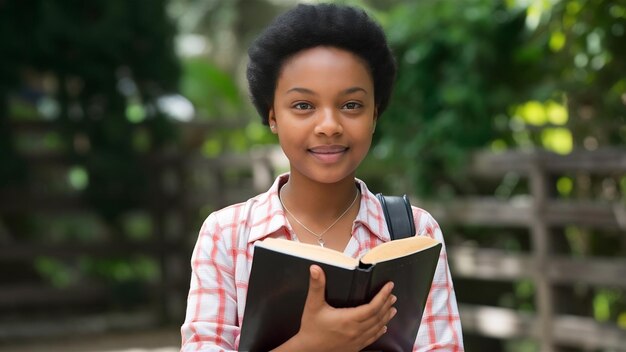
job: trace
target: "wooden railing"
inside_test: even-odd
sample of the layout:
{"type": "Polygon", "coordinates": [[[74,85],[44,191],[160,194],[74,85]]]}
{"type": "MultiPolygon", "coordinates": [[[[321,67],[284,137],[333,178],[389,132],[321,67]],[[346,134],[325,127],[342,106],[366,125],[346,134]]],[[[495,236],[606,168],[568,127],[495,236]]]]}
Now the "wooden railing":
{"type": "Polygon", "coordinates": [[[455,278],[495,281],[516,281],[522,279],[532,280],[535,288],[535,312],[531,313],[490,306],[477,306],[460,303],[464,332],[496,338],[531,338],[537,340],[541,351],[553,351],[565,346],[592,349],[622,350],[626,348],[626,329],[613,323],[601,323],[588,316],[563,315],[554,310],[561,297],[556,287],[583,285],[594,287],[626,289],[626,257],[591,257],[581,258],[557,253],[552,247],[552,230],[566,226],[617,231],[622,238],[622,254],[626,249],[626,205],[623,194],[621,200],[609,202],[590,199],[578,200],[563,200],[550,196],[554,176],[576,173],[587,175],[626,175],[626,150],[603,150],[599,151],[576,152],[564,156],[541,152],[524,153],[512,152],[501,154],[478,154],[472,164],[472,174],[492,178],[503,177],[506,173],[515,172],[529,181],[529,196],[503,200],[489,197],[456,198],[450,202],[423,204],[443,226],[462,225],[528,229],[531,245],[530,253],[518,253],[504,250],[457,246],[449,247],[451,268],[455,278]]]}
{"type": "MultiPolygon", "coordinates": [[[[153,230],[148,239],[142,240],[129,239],[107,226],[91,203],[83,199],[80,192],[51,190],[44,184],[38,187],[0,188],[0,221],[10,222],[37,223],[39,227],[20,226],[23,231],[15,233],[11,227],[0,228],[0,277],[0,340],[29,339],[52,336],[99,332],[118,329],[147,328],[178,321],[183,316],[189,279],[188,270],[189,247],[185,236],[189,234],[190,216],[183,190],[186,169],[185,159],[177,155],[150,155],[141,160],[153,176],[155,185],[163,185],[167,176],[168,187],[158,186],[130,212],[142,212],[150,218],[150,225],[153,230]],[[139,257],[152,261],[157,271],[152,281],[113,284],[105,278],[81,276],[78,272],[83,259],[104,260],[132,259],[139,257]],[[67,239],[68,235],[47,225],[53,220],[60,217],[75,219],[84,218],[92,226],[83,232],[99,232],[98,240],[80,241],[67,239]],[[43,259],[69,265],[69,275],[76,276],[63,283],[55,282],[36,269],[37,263],[43,259]]],[[[55,176],[66,175],[71,166],[66,157],[52,152],[22,154],[32,172],[47,175],[53,170],[55,176]]],[[[50,130],[35,123],[28,133],[42,133],[50,130]]],[[[63,183],[56,179],[46,179],[52,184],[63,183]]]]}
{"type": "MultiPolygon", "coordinates": [[[[131,211],[148,214],[153,232],[147,239],[139,241],[129,239],[107,227],[94,207],[81,194],[66,187],[62,190],[51,190],[46,183],[61,185],[66,179],[47,179],[36,187],[14,188],[0,187],[0,341],[99,332],[120,329],[143,329],[166,324],[179,325],[184,317],[190,274],[189,260],[201,223],[210,211],[247,198],[267,188],[277,172],[285,170],[284,156],[275,148],[258,148],[249,153],[208,158],[185,150],[172,153],[147,155],[140,160],[151,174],[154,190],[131,211]],[[55,283],[35,269],[36,263],[42,259],[58,261],[76,269],[82,259],[131,259],[139,256],[153,260],[158,272],[154,281],[133,282],[131,287],[115,284],[95,277],[79,277],[62,284],[55,283]],[[48,219],[57,217],[86,218],[96,231],[105,231],[98,240],[81,242],[59,239],[67,236],[46,227],[48,219]],[[36,233],[27,226],[17,233],[1,225],[3,221],[11,222],[20,217],[29,222],[44,223],[44,231],[36,233]],[[134,297],[135,301],[125,303],[123,295],[134,297]]],[[[72,166],[67,157],[51,150],[38,150],[20,153],[32,174],[64,177],[72,166]]],[[[12,123],[16,133],[37,140],[55,129],[52,124],[39,121],[12,123]]],[[[181,126],[182,132],[204,135],[215,129],[230,128],[222,124],[203,123],[181,126]]]]}

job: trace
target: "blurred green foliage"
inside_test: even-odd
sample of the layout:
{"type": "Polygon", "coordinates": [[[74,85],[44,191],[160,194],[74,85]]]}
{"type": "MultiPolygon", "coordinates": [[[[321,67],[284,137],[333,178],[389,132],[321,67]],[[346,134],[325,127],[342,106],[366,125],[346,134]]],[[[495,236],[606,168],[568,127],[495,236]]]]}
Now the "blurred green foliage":
{"type": "MultiPolygon", "coordinates": [[[[391,5],[378,6],[376,1],[367,2],[384,26],[398,61],[398,78],[391,104],[379,122],[373,149],[362,168],[362,176],[380,183],[374,186],[394,192],[408,192],[424,198],[454,199],[463,195],[481,195],[509,199],[529,192],[520,175],[510,174],[494,186],[465,172],[471,153],[482,148],[494,151],[541,149],[563,154],[579,149],[594,150],[602,147],[623,146],[626,139],[626,4],[619,1],[584,0],[525,1],[474,0],[470,1],[440,0],[395,2],[391,5]]],[[[562,229],[552,229],[552,244],[568,255],[586,257],[601,256],[618,257],[624,253],[623,235],[573,227],[562,229]]],[[[576,304],[562,303],[560,308],[590,314],[600,321],[612,321],[623,327],[626,314],[626,297],[623,290],[583,287],[576,287],[562,294],[576,304]]],[[[626,177],[617,174],[590,180],[584,175],[562,175],[554,181],[554,196],[571,200],[592,198],[604,201],[625,201],[623,187],[626,177]]],[[[480,290],[472,280],[458,280],[459,296],[469,301],[482,299],[521,311],[535,311],[535,287],[531,281],[513,282],[510,287],[501,287],[495,283],[483,284],[480,290]],[[489,290],[491,299],[484,298],[485,290],[489,290]]],[[[528,234],[511,229],[459,228],[447,226],[447,240],[516,252],[529,251],[528,234]]],[[[536,350],[536,345],[517,342],[508,346],[506,350],[536,350]]],[[[472,342],[484,350],[486,341],[468,341],[468,349],[472,342]]]]}
{"type": "Polygon", "coordinates": [[[461,171],[470,151],[490,146],[495,151],[511,148],[542,148],[562,153],[584,147],[586,142],[596,145],[621,145],[626,139],[623,96],[626,92],[626,56],[624,42],[626,26],[626,7],[618,1],[578,0],[546,1],[504,1],[482,0],[465,1],[461,7],[455,0],[399,2],[387,12],[378,14],[384,25],[397,58],[399,67],[397,83],[391,105],[380,121],[380,131],[372,155],[373,163],[386,163],[392,180],[407,174],[418,195],[444,197],[470,191],[473,187],[461,171]]]}
{"type": "MultiPolygon", "coordinates": [[[[172,122],[159,106],[159,97],[178,91],[180,68],[174,49],[175,28],[166,14],[166,0],[125,1],[121,0],[69,1],[24,0],[0,2],[0,36],[3,48],[0,62],[0,190],[27,194],[68,189],[52,181],[52,171],[43,173],[39,165],[27,163],[24,154],[51,153],[68,164],[67,185],[94,209],[99,219],[83,217],[45,221],[27,212],[0,214],[12,235],[42,243],[101,240],[96,233],[105,232],[111,241],[135,240],[151,236],[152,225],[140,216],[129,217],[128,212],[146,205],[161,180],[154,178],[154,170],[145,158],[172,148],[177,141],[177,133],[172,122]],[[32,147],[40,142],[31,137],[21,139],[12,125],[25,121],[46,121],[50,127],[39,148],[32,147]],[[105,223],[106,231],[97,230],[97,223],[105,223]]],[[[35,270],[57,287],[69,286],[85,272],[119,281],[136,280],[155,277],[155,261],[144,258],[132,261],[124,259],[98,260],[86,258],[80,266],[54,258],[40,257],[34,263],[35,270]]]]}
{"type": "Polygon", "coordinates": [[[180,88],[182,94],[193,103],[199,117],[218,119],[222,120],[232,118],[237,118],[241,110],[242,100],[237,86],[231,75],[218,68],[216,65],[204,59],[198,58],[190,58],[183,61],[183,69],[180,88]]]}
{"type": "Polygon", "coordinates": [[[0,31],[6,55],[0,56],[1,77],[0,100],[2,170],[0,176],[4,185],[28,180],[28,173],[22,172],[18,179],[12,176],[19,170],[24,170],[23,163],[17,156],[15,143],[8,120],[41,119],[39,112],[48,112],[47,118],[54,127],[59,151],[76,166],[70,171],[69,180],[102,215],[114,224],[119,215],[136,205],[150,192],[149,185],[151,170],[140,162],[140,156],[163,148],[176,137],[170,122],[155,103],[161,95],[178,90],[179,65],[173,49],[174,28],[166,17],[164,1],[79,1],[57,2],[28,0],[0,3],[0,31]],[[17,97],[38,108],[33,112],[20,114],[19,103],[8,104],[10,94],[22,93],[17,97]],[[39,91],[34,87],[24,84],[29,75],[48,82],[49,91],[39,91]],[[45,110],[45,103],[52,107],[45,110]]]}
{"type": "Polygon", "coordinates": [[[255,145],[274,143],[276,140],[267,127],[261,124],[247,100],[243,99],[241,91],[232,74],[220,68],[214,63],[204,58],[186,58],[182,62],[182,72],[180,89],[181,93],[193,103],[196,110],[196,120],[205,122],[212,121],[223,127],[210,130],[207,134],[201,136],[202,140],[198,143],[201,154],[209,158],[216,157],[227,152],[241,153],[245,152],[255,145]]]}
{"type": "Polygon", "coordinates": [[[436,194],[445,191],[444,186],[461,186],[462,176],[457,173],[469,150],[484,146],[496,136],[497,115],[505,112],[508,106],[525,99],[529,85],[532,81],[533,57],[527,54],[525,39],[525,13],[520,10],[510,10],[501,2],[486,0],[466,2],[460,7],[457,1],[432,1],[408,2],[394,7],[385,19],[387,33],[397,58],[399,67],[397,84],[390,108],[381,119],[381,136],[373,155],[378,157],[402,160],[403,171],[413,176],[419,194],[436,194]]]}

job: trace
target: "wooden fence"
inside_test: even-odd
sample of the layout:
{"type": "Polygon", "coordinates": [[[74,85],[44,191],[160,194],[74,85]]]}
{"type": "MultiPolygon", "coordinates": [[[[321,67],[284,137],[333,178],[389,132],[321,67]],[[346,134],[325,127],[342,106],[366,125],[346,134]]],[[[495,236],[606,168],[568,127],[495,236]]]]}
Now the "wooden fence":
{"type": "MultiPolygon", "coordinates": [[[[35,146],[21,155],[32,178],[24,187],[6,187],[0,184],[0,342],[13,340],[75,335],[122,329],[142,329],[179,321],[184,312],[188,284],[189,250],[185,236],[191,231],[188,226],[192,223],[184,193],[187,166],[184,159],[177,155],[147,155],[140,161],[153,177],[150,181],[150,193],[131,213],[140,214],[149,220],[151,231],[147,239],[137,240],[125,237],[108,226],[91,204],[83,198],[80,192],[67,187],[67,173],[73,166],[71,161],[59,153],[35,146]],[[96,261],[142,260],[152,264],[156,271],[151,279],[114,283],[106,278],[84,275],[80,272],[86,258],[96,261]],[[88,240],[72,239],[63,229],[52,225],[59,219],[85,219],[77,237],[94,237],[88,240]],[[44,261],[58,266],[59,271],[66,272],[65,280],[56,281],[38,267],[44,261]]],[[[42,141],[47,133],[55,130],[52,124],[37,121],[14,123],[16,135],[25,136],[31,141],[42,141]]]]}
{"type": "MultiPolygon", "coordinates": [[[[67,186],[66,177],[73,166],[70,160],[59,153],[35,146],[21,155],[35,181],[22,188],[0,186],[0,346],[3,341],[84,334],[117,330],[145,329],[165,325],[179,326],[183,320],[190,275],[189,261],[201,222],[210,212],[233,202],[244,200],[266,188],[285,164],[282,154],[274,148],[254,150],[244,155],[223,155],[215,159],[180,151],[166,154],[147,155],[140,160],[153,177],[150,181],[151,193],[129,212],[147,215],[153,232],[144,240],[132,240],[105,225],[96,209],[76,191],[67,186]],[[133,260],[141,257],[155,264],[157,272],[154,279],[120,284],[79,273],[84,258],[99,260],[133,260]],[[82,231],[98,233],[96,240],[74,240],[49,224],[60,218],[71,219],[86,219],[91,228],[82,231]],[[63,283],[56,282],[36,268],[41,260],[56,263],[61,271],[67,271],[74,276],[63,283]],[[42,232],[23,223],[37,223],[45,228],[42,232]],[[22,222],[18,230],[6,223],[22,222]],[[124,297],[132,297],[131,303],[124,297]]],[[[56,129],[52,124],[39,121],[12,123],[15,133],[32,141],[43,140],[46,134],[56,129]]],[[[192,123],[181,126],[183,133],[205,133],[230,126],[192,123]]]]}
{"type": "Polygon", "coordinates": [[[563,156],[542,152],[524,153],[478,154],[472,164],[472,174],[489,178],[501,178],[510,173],[515,173],[528,179],[530,193],[517,201],[487,197],[457,198],[450,202],[424,205],[444,227],[452,225],[476,225],[488,227],[520,228],[527,229],[531,245],[529,252],[523,254],[503,250],[478,248],[470,246],[450,246],[449,251],[452,272],[455,278],[495,281],[531,280],[535,288],[535,313],[530,313],[492,306],[482,306],[459,303],[464,332],[503,339],[529,338],[537,340],[541,351],[554,351],[564,347],[575,347],[590,350],[626,350],[626,329],[610,323],[601,323],[588,316],[563,315],[555,311],[564,290],[556,288],[579,286],[626,289],[626,257],[580,258],[558,253],[553,246],[554,230],[568,225],[591,229],[608,229],[617,232],[621,238],[622,254],[626,246],[626,204],[622,195],[621,200],[612,202],[592,200],[561,200],[551,197],[555,176],[576,174],[583,175],[626,175],[626,150],[603,150],[591,152],[577,152],[563,156]]]}

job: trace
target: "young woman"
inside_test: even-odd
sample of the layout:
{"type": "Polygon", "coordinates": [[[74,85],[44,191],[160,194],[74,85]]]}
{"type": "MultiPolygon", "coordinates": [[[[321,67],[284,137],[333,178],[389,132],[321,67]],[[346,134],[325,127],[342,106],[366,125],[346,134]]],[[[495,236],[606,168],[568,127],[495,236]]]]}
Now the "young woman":
{"type": "MultiPolygon", "coordinates": [[[[192,274],[186,319],[182,327],[182,351],[234,350],[238,348],[240,327],[243,316],[254,242],[269,237],[283,238],[328,247],[357,258],[377,245],[390,240],[380,204],[363,182],[355,178],[355,171],[368,152],[377,121],[387,106],[395,76],[395,63],[381,28],[361,10],[351,7],[322,4],[318,5],[300,5],[277,18],[252,45],[249,51],[248,81],[253,102],[263,120],[278,137],[281,147],[290,162],[290,172],[278,177],[269,190],[243,203],[233,205],[210,214],[203,225],[192,258],[192,274]]],[[[335,309],[324,301],[325,276],[320,267],[312,266],[310,270],[310,285],[299,332],[275,351],[359,351],[386,333],[386,325],[395,315],[393,283],[388,283],[370,303],[358,307],[335,309]]],[[[463,351],[463,345],[458,311],[444,248],[441,254],[414,348],[418,351],[463,351]]],[[[435,220],[424,210],[413,207],[417,235],[434,237],[443,243],[442,234],[435,220]]]]}

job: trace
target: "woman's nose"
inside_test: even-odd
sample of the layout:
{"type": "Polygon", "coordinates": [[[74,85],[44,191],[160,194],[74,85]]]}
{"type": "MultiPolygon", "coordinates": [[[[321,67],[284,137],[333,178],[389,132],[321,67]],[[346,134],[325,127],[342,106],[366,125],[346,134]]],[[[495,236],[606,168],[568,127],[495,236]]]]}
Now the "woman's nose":
{"type": "Polygon", "coordinates": [[[343,133],[343,127],[341,123],[339,112],[338,113],[335,109],[328,108],[320,110],[315,130],[319,134],[323,134],[329,136],[343,133]]]}

